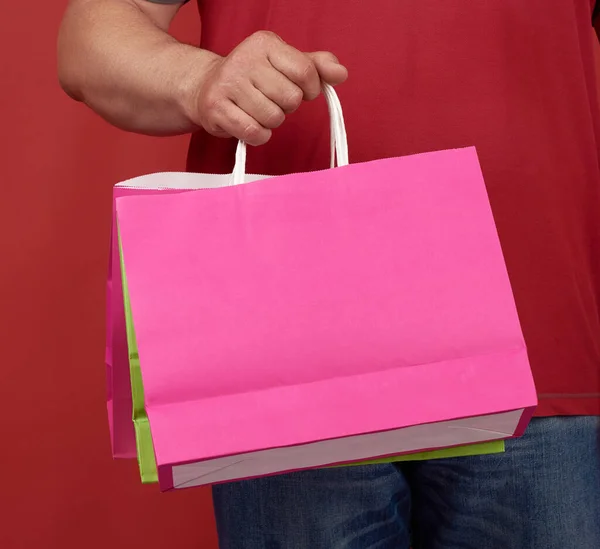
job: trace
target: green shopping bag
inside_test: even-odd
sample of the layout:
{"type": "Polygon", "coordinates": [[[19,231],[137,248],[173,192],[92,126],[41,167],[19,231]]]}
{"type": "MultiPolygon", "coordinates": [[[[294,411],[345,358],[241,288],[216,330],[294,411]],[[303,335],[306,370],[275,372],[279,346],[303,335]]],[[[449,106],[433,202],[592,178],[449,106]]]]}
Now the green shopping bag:
{"type": "MultiPolygon", "coordinates": [[[[136,341],[123,257],[121,252],[121,271],[129,357],[133,407],[133,421],[136,435],[137,455],[142,483],[158,483],[158,475],[150,427],[144,404],[144,394],[139,357],[136,341]]],[[[384,458],[331,466],[334,467],[351,466],[425,460],[478,455],[500,453],[505,449],[504,441],[500,440],[415,453],[390,456],[384,458]]]]}

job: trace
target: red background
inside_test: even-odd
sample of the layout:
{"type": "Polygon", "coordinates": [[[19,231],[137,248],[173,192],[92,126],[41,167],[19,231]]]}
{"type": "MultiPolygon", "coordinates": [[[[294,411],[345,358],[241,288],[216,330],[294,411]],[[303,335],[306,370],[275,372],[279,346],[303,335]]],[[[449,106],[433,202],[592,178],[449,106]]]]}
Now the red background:
{"type": "MultiPolygon", "coordinates": [[[[211,549],[217,547],[209,491],[200,489],[160,495],[155,486],[140,486],[135,462],[114,462],[111,458],[105,411],[104,333],[104,298],[112,184],[128,177],[158,170],[183,169],[187,138],[155,139],[125,134],[108,126],[83,107],[70,101],[59,89],[55,73],[55,39],[65,1],[16,1],[3,2],[0,24],[0,239],[2,255],[0,261],[0,469],[3,475],[0,490],[0,548],[7,549],[133,548],[138,549],[211,549]]],[[[193,41],[198,35],[198,19],[192,6],[186,6],[175,24],[175,34],[193,41]]]]}
{"type": "MultiPolygon", "coordinates": [[[[0,221],[1,225],[0,296],[0,464],[3,478],[0,488],[0,546],[4,549],[134,548],[139,549],[211,549],[217,546],[209,491],[200,489],[160,495],[156,486],[141,486],[134,462],[112,461],[105,411],[104,332],[104,296],[110,220],[111,186],[120,180],[156,170],[183,169],[187,138],[155,139],[126,134],[108,126],[82,106],[70,101],[59,88],[55,72],[55,36],[66,1],[3,1],[0,23],[0,183],[0,221]]],[[[193,40],[198,37],[198,18],[192,5],[184,9],[176,24],[176,35],[193,40]]]]}

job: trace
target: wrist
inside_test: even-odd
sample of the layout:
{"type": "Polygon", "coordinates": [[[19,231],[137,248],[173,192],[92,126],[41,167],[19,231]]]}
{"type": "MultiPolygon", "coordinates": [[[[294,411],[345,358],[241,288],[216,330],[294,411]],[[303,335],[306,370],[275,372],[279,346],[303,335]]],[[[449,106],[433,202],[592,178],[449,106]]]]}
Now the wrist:
{"type": "Polygon", "coordinates": [[[186,49],[181,51],[180,61],[176,70],[177,73],[173,79],[174,88],[172,93],[177,107],[181,115],[189,121],[191,125],[197,128],[199,124],[197,118],[198,96],[208,76],[217,63],[218,64],[222,57],[209,51],[186,45],[180,45],[186,49]]]}

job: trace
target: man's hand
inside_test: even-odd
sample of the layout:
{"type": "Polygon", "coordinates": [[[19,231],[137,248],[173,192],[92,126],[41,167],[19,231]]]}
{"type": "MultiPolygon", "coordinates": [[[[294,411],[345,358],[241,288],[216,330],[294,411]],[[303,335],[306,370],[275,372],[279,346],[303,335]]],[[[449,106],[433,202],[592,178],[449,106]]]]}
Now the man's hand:
{"type": "Polygon", "coordinates": [[[321,80],[335,86],[347,79],[347,69],[341,65],[333,54],[327,52],[303,53],[288,45],[273,33],[262,31],[249,37],[226,57],[215,56],[201,76],[197,89],[190,90],[188,113],[190,119],[211,134],[220,137],[235,137],[253,145],[265,144],[271,136],[271,130],[280,126],[284,121],[286,115],[296,110],[303,100],[312,100],[321,93],[321,80]]]}
{"type": "Polygon", "coordinates": [[[196,131],[201,128],[216,136],[232,136],[254,145],[265,143],[271,137],[271,130],[282,123],[286,114],[296,109],[302,101],[315,98],[320,92],[321,80],[333,85],[343,82],[347,76],[347,70],[329,53],[303,53],[286,44],[274,34],[260,31],[247,39],[226,57],[179,42],[166,32],[180,5],[152,3],[142,0],[71,0],[61,27],[58,51],[58,69],[60,82],[70,96],[85,103],[109,122],[125,130],[152,135],[172,135],[196,131]]]}

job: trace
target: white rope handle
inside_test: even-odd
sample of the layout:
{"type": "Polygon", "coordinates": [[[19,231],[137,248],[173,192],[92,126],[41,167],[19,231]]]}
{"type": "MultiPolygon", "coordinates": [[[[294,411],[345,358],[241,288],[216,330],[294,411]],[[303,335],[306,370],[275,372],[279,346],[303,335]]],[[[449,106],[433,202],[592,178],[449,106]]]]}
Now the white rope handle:
{"type": "Polygon", "coordinates": [[[347,136],[345,126],[342,108],[339,98],[333,87],[327,84],[323,84],[323,92],[327,102],[330,118],[331,163],[329,167],[334,168],[336,164],[336,158],[338,166],[345,166],[349,164],[347,136]]]}
{"type": "MultiPolygon", "coordinates": [[[[323,91],[328,107],[330,119],[331,167],[340,166],[344,166],[349,164],[347,136],[345,126],[341,104],[333,86],[323,83],[323,91]]],[[[247,149],[246,145],[243,141],[239,141],[237,146],[235,158],[235,164],[231,180],[232,185],[242,184],[245,179],[246,159],[247,149]]]]}

